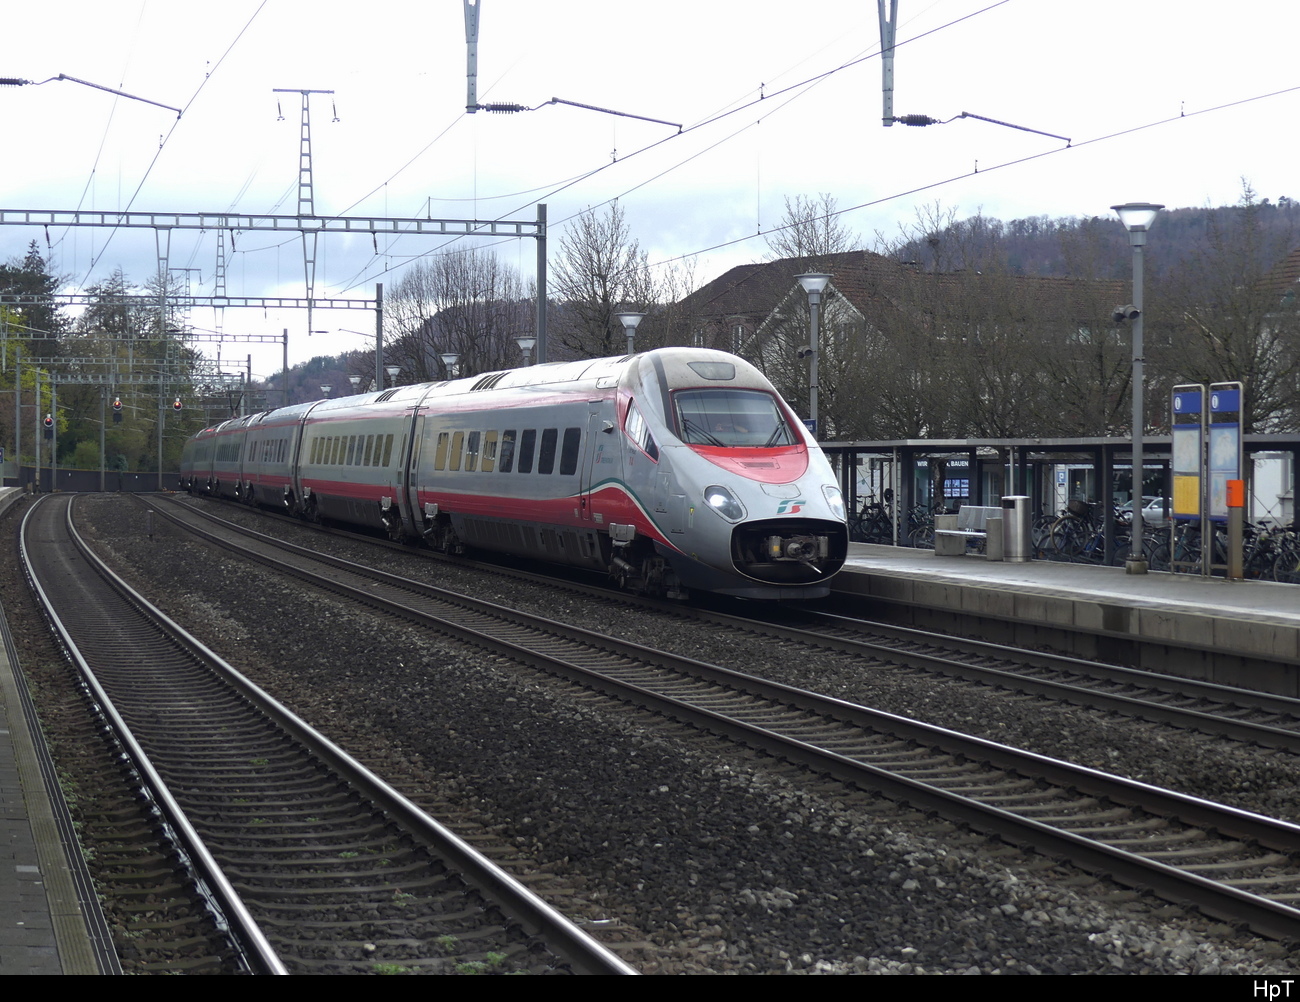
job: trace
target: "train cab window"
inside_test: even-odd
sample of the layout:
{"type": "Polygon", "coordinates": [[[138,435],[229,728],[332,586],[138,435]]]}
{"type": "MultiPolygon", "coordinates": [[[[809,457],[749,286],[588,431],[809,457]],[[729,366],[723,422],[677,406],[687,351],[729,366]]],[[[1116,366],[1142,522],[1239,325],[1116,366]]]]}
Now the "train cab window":
{"type": "Polygon", "coordinates": [[[448,432],[442,432],[438,434],[435,458],[434,469],[440,471],[446,469],[446,456],[450,437],[448,432]]]}
{"type": "Polygon", "coordinates": [[[393,443],[393,434],[388,434],[385,438],[385,444],[383,456],[383,465],[387,467],[390,463],[393,443]]]}
{"type": "Polygon", "coordinates": [[[578,427],[565,429],[561,451],[560,474],[564,476],[571,476],[576,473],[580,450],[582,428],[578,427]]]}
{"type": "Polygon", "coordinates": [[[629,438],[651,459],[657,462],[659,455],[658,447],[644,418],[635,404],[629,404],[625,420],[625,431],[629,438]]]}
{"type": "Polygon", "coordinates": [[[516,435],[516,430],[511,429],[503,432],[501,440],[499,471],[505,473],[512,473],[515,453],[516,435]]]}
{"type": "Polygon", "coordinates": [[[374,443],[375,435],[367,435],[365,438],[365,444],[363,458],[360,465],[366,466],[370,466],[374,443]]]}
{"type": "Polygon", "coordinates": [[[357,436],[352,435],[347,437],[347,448],[345,465],[355,465],[356,451],[356,440],[357,436]]]}
{"type": "Polygon", "coordinates": [[[677,391],[673,398],[678,435],[686,444],[718,447],[769,448],[796,444],[800,439],[789,425],[775,398],[764,391],[756,390],[713,388],[677,391]]]}
{"type": "Polygon", "coordinates": [[[553,472],[558,438],[558,429],[543,429],[537,465],[537,473],[545,475],[549,475],[553,472]]]}
{"type": "Polygon", "coordinates": [[[533,468],[533,462],[536,439],[536,432],[533,428],[522,431],[519,447],[518,472],[523,473],[531,473],[533,468]]]}
{"type": "Polygon", "coordinates": [[[484,434],[483,448],[481,460],[481,470],[486,473],[494,471],[497,449],[498,435],[497,431],[489,431],[484,434]]]}
{"type": "Polygon", "coordinates": [[[449,469],[453,471],[459,471],[461,467],[461,461],[464,439],[464,432],[457,432],[453,434],[449,459],[449,469]]]}
{"type": "Polygon", "coordinates": [[[469,433],[466,440],[466,451],[464,469],[468,472],[474,472],[477,468],[479,445],[481,435],[480,432],[475,431],[469,433]]]}

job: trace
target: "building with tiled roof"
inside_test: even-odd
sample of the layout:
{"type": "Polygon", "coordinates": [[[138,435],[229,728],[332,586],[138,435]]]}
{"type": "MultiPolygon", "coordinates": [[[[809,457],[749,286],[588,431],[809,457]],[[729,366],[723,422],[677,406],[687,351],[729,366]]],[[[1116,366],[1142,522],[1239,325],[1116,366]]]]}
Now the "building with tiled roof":
{"type": "Polygon", "coordinates": [[[798,408],[806,408],[808,371],[798,352],[808,341],[808,305],[795,276],[813,270],[832,275],[820,309],[819,390],[823,437],[875,437],[989,434],[1102,433],[1114,422],[1128,373],[1127,335],[1115,329],[1111,314],[1129,295],[1124,282],[1032,277],[971,271],[934,273],[869,252],[855,251],[807,259],[792,258],[735,267],[682,300],[678,308],[696,344],[733,351],[754,361],[798,408]]]}

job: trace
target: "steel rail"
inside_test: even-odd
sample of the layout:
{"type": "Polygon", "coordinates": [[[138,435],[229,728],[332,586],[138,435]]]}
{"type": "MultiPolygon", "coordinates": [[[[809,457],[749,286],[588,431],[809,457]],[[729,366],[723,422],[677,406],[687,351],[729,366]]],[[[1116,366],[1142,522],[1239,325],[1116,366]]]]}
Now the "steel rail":
{"type": "MultiPolygon", "coordinates": [[[[1243,720],[1214,711],[1174,705],[1141,696],[1106,691],[1076,682],[1038,678],[1014,668],[975,665],[941,654],[904,650],[885,642],[859,637],[847,637],[791,625],[676,604],[565,581],[564,588],[605,601],[630,603],[675,615],[844,653],[890,659],[915,667],[1090,708],[1104,710],[1235,740],[1300,754],[1300,700],[1276,695],[1048,653],[802,609],[794,617],[826,620],[845,630],[876,629],[973,656],[1022,663],[1030,669],[1067,672],[1148,689],[1167,696],[1199,699],[1246,711],[1296,718],[1296,728],[1243,720]]],[[[191,506],[178,506],[199,517],[219,523],[236,532],[340,566],[361,566],[227,521],[191,506]]],[[[474,564],[520,579],[555,585],[554,579],[516,569],[474,564]]],[[[397,544],[344,531],[324,530],[350,539],[405,550],[397,544]]]]}
{"type": "MultiPolygon", "coordinates": [[[[219,923],[228,925],[234,931],[243,953],[257,973],[286,976],[288,972],[279,957],[176,800],[95,674],[57,611],[55,603],[41,583],[27,544],[28,525],[50,495],[38,500],[24,516],[19,535],[21,556],[37,598],[67,654],[72,660],[124,749],[177,837],[204,888],[205,894],[219,911],[219,923]]],[[[65,525],[70,535],[81,545],[72,526],[70,498],[65,525]]]]}
{"type": "Polygon", "coordinates": [[[896,634],[901,642],[924,643],[977,657],[1023,664],[1026,670],[973,664],[946,655],[906,649],[881,640],[850,636],[708,611],[692,610],[692,616],[732,628],[768,635],[844,653],[899,660],[909,666],[1098,709],[1300,754],[1300,700],[1283,696],[1031,650],[856,619],[810,610],[799,610],[798,618],[829,621],[842,630],[876,629],[896,634]],[[1239,719],[1210,710],[1173,705],[1139,695],[1127,695],[1073,682],[1035,677],[1031,671],[1057,671],[1109,683],[1125,684],[1171,697],[1197,699],[1220,704],[1225,708],[1294,718],[1295,728],[1239,719]]]}
{"type": "Polygon", "coordinates": [[[605,974],[635,974],[639,973],[520,882],[477,851],[267,693],[180,626],[119,577],[93,552],[72,526],[69,506],[69,532],[97,572],[127,596],[145,617],[176,638],[258,708],[416,836],[428,842],[466,875],[466,880],[530,932],[540,936],[580,973],[605,974]]]}
{"type": "MultiPolygon", "coordinates": [[[[368,587],[348,586],[338,575],[318,574],[299,567],[286,571],[358,602],[422,622],[489,650],[531,664],[578,683],[695,723],[856,785],[882,790],[887,794],[1052,853],[1064,854],[1088,868],[1103,870],[1125,883],[1147,886],[1171,900],[1194,900],[1207,912],[1230,921],[1245,921],[1259,933],[1280,938],[1300,937],[1300,910],[1281,902],[1013,812],[865,762],[704,705],[692,705],[687,697],[665,694],[660,686],[622,679],[590,664],[592,648],[613,653],[624,665],[633,661],[667,672],[734,688],[746,702],[758,696],[782,707],[794,706],[818,719],[890,735],[1084,795],[1109,800],[1293,856],[1300,854],[1300,826],[1073,764],[734,671],[617,640],[575,627],[520,613],[454,593],[446,593],[443,600],[474,609],[476,615],[506,618],[513,633],[519,624],[571,639],[585,650],[574,661],[537,648],[424,610],[412,609],[404,599],[380,595],[374,581],[425,594],[444,591],[334,557],[311,554],[333,568],[346,568],[373,582],[368,587]]],[[[705,702],[716,703],[720,697],[710,691],[705,702]]]]}

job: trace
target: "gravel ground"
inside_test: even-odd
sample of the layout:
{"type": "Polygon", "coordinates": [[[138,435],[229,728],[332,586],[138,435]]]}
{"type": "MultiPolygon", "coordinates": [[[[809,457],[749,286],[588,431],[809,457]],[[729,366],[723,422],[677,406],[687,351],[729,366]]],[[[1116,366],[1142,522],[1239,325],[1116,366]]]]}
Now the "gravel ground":
{"type": "MultiPolygon", "coordinates": [[[[1045,860],[914,815],[891,803],[829,784],[675,725],[661,724],[462,646],[345,606],[262,570],[228,560],[163,528],[148,540],[142,512],[126,498],[87,498],[97,540],[165,607],[259,682],[348,747],[380,750],[465,816],[500,834],[551,878],[577,890],[588,918],[608,919],[644,945],[627,956],[646,972],[827,973],[1285,973],[1292,968],[1288,951],[1045,860]]],[[[353,558],[361,552],[385,566],[549,615],[799,685],[1282,816],[1295,816],[1296,764],[1288,757],[1033,700],[1002,698],[986,688],[943,682],[837,655],[788,657],[780,643],[733,639],[673,618],[590,603],[563,593],[315,537],[317,545],[353,558]]]]}

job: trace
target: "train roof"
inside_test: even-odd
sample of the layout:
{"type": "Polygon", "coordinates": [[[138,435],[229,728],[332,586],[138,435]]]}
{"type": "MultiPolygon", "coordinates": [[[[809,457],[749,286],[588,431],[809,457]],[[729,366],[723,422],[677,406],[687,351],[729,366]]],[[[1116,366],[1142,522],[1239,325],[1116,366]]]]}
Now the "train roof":
{"type": "Polygon", "coordinates": [[[549,363],[507,370],[500,370],[452,380],[405,385],[389,389],[295,404],[221,422],[199,434],[204,435],[267,423],[297,422],[310,412],[314,417],[377,403],[392,402],[399,406],[419,404],[435,391],[439,396],[472,393],[486,390],[552,386],[583,381],[609,386],[644,364],[650,364],[664,372],[670,385],[674,386],[696,382],[702,377],[693,363],[721,360],[735,364],[736,385],[766,384],[761,375],[742,359],[717,350],[686,347],[669,347],[642,353],[604,358],[549,363]]]}

